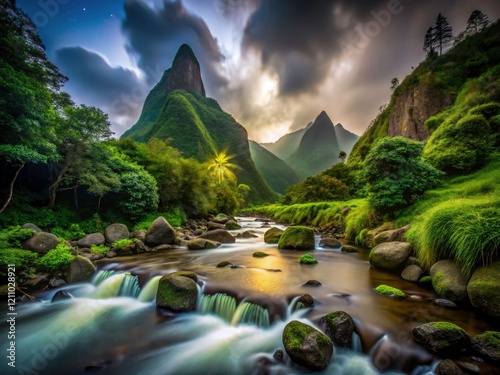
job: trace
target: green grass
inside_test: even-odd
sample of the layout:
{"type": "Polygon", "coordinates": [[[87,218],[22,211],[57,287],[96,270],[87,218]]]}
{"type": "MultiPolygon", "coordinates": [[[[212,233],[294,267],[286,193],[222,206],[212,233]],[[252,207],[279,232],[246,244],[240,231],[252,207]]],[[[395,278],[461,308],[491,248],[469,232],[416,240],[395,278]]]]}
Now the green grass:
{"type": "Polygon", "coordinates": [[[136,224],[133,228],[133,230],[142,230],[147,231],[149,227],[154,220],[160,216],[162,216],[174,227],[179,227],[183,225],[187,220],[186,214],[184,212],[181,208],[176,206],[172,206],[169,211],[161,213],[157,212],[149,214],[146,218],[136,224]]]}
{"type": "Polygon", "coordinates": [[[118,248],[122,247],[126,247],[130,245],[134,244],[138,242],[138,239],[134,238],[130,239],[123,239],[113,242],[112,247],[114,248],[118,247],[118,248]]]}
{"type": "Polygon", "coordinates": [[[90,249],[91,253],[94,254],[99,254],[104,255],[109,252],[110,249],[107,246],[103,245],[92,245],[90,249]]]}
{"type": "Polygon", "coordinates": [[[472,174],[451,179],[444,183],[440,188],[428,191],[418,203],[406,210],[397,222],[398,227],[411,223],[410,230],[406,233],[406,237],[413,245],[424,268],[429,269],[437,260],[450,258],[455,259],[466,275],[470,275],[477,266],[490,264],[500,257],[500,154],[493,154],[490,158],[490,162],[482,169],[472,174]]]}

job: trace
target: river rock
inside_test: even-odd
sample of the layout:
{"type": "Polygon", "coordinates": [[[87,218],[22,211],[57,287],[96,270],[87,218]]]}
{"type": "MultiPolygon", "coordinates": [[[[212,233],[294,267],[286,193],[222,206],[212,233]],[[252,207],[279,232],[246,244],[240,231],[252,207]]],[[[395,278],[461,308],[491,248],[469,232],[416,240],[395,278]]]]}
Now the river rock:
{"type": "Polygon", "coordinates": [[[285,350],[291,359],[296,363],[310,370],[316,371],[320,371],[326,368],[330,362],[333,354],[333,345],[331,340],[324,334],[312,327],[298,321],[292,321],[286,325],[282,335],[282,339],[285,350]]]}
{"type": "Polygon", "coordinates": [[[162,308],[176,312],[186,312],[195,310],[196,306],[198,291],[196,282],[190,277],[176,273],[169,274],[162,277],[159,282],[156,297],[156,305],[160,308],[162,308]]]}
{"type": "Polygon", "coordinates": [[[381,226],[371,230],[365,232],[361,239],[364,246],[371,248],[375,246],[375,243],[374,238],[379,234],[385,231],[390,230],[391,230],[391,226],[389,223],[385,223],[381,225],[381,226]]]}
{"type": "Polygon", "coordinates": [[[324,317],[326,328],[325,333],[333,342],[337,346],[349,349],[353,348],[352,347],[352,336],[355,329],[355,324],[351,316],[347,313],[343,311],[338,311],[329,314],[324,317]]]}
{"type": "Polygon", "coordinates": [[[272,227],[272,228],[266,231],[264,235],[264,242],[267,243],[278,243],[280,239],[280,238],[284,231],[278,228],[274,227],[272,227]]]}
{"type": "Polygon", "coordinates": [[[42,289],[48,285],[49,281],[49,274],[45,273],[36,273],[34,278],[31,279],[24,283],[23,285],[29,288],[30,289],[35,289],[37,290],[42,289]]]}
{"type": "Polygon", "coordinates": [[[174,243],[176,233],[174,229],[168,222],[165,218],[160,216],[152,222],[146,234],[145,240],[145,244],[148,246],[153,247],[164,244],[170,244],[174,243]]]}
{"type": "Polygon", "coordinates": [[[105,243],[105,238],[103,234],[101,233],[92,233],[87,235],[81,239],[77,241],[76,245],[80,248],[91,248],[93,245],[97,246],[106,244],[105,243]]]}
{"type": "Polygon", "coordinates": [[[49,280],[49,288],[57,288],[63,286],[67,284],[67,282],[59,276],[55,276],[49,280]]]}
{"type": "Polygon", "coordinates": [[[206,239],[202,238],[199,238],[189,241],[187,245],[188,249],[192,250],[213,249],[218,247],[222,245],[221,244],[220,242],[213,241],[206,239]]]}
{"type": "Polygon", "coordinates": [[[231,218],[224,214],[219,214],[213,218],[212,221],[212,222],[222,224],[226,224],[230,219],[231,218]]]}
{"type": "Polygon", "coordinates": [[[457,305],[452,301],[445,299],[437,299],[433,302],[438,306],[447,308],[456,309],[457,307],[457,305]]]}
{"type": "Polygon", "coordinates": [[[500,332],[494,331],[487,331],[482,334],[476,336],[471,339],[473,349],[488,360],[493,362],[500,363],[500,332]]]}
{"type": "Polygon", "coordinates": [[[73,297],[65,290],[58,290],[54,295],[51,301],[52,303],[55,302],[68,299],[70,299],[73,297]]]}
{"type": "Polygon", "coordinates": [[[303,286],[314,287],[318,287],[322,285],[318,280],[309,280],[304,284],[303,285],[303,286]]]}
{"type": "Polygon", "coordinates": [[[26,223],[21,226],[22,229],[30,229],[36,232],[37,233],[42,232],[42,231],[39,227],[32,223],[26,223]]]}
{"type": "Polygon", "coordinates": [[[105,254],[106,259],[107,258],[113,258],[117,256],[116,252],[115,252],[111,250],[109,251],[105,254]]]}
{"type": "Polygon", "coordinates": [[[401,276],[403,279],[412,282],[418,282],[424,272],[422,268],[417,265],[409,265],[402,271],[401,276]]]}
{"type": "Polygon", "coordinates": [[[467,292],[473,306],[493,317],[500,320],[500,261],[496,261],[492,266],[486,267],[481,267],[475,270],[467,286],[467,292]]]}
{"type": "Polygon", "coordinates": [[[283,358],[284,354],[282,350],[278,349],[278,351],[277,349],[273,355],[273,358],[278,362],[283,362],[283,358]]]}
{"type": "Polygon", "coordinates": [[[320,240],[319,245],[328,248],[338,248],[342,246],[342,244],[337,239],[330,237],[325,237],[320,240]]]}
{"type": "Polygon", "coordinates": [[[355,247],[350,245],[343,245],[341,249],[342,252],[351,253],[357,253],[358,251],[359,250],[355,247]]]}
{"type": "Polygon", "coordinates": [[[466,349],[469,344],[470,339],[466,332],[461,328],[454,324],[446,322],[432,322],[415,327],[412,331],[412,335],[415,340],[416,341],[425,347],[438,354],[448,354],[453,353],[455,354],[464,349],[466,349]]]}
{"type": "Polygon", "coordinates": [[[278,244],[278,248],[281,249],[309,250],[315,249],[315,237],[313,229],[307,227],[301,226],[293,226],[286,229],[281,236],[278,244]]]}
{"type": "Polygon", "coordinates": [[[54,235],[50,233],[44,232],[38,232],[32,237],[23,242],[22,245],[23,248],[40,254],[44,254],[53,249],[60,243],[59,239],[54,235]]]}
{"type": "Polygon", "coordinates": [[[464,374],[460,368],[453,361],[449,359],[445,359],[438,364],[434,372],[438,375],[462,375],[464,374]]]}
{"type": "Polygon", "coordinates": [[[393,242],[397,241],[400,242],[405,240],[404,235],[408,230],[409,229],[409,225],[406,226],[401,228],[383,231],[376,234],[373,238],[372,246],[374,246],[387,242],[393,242]]]}
{"type": "Polygon", "coordinates": [[[107,243],[110,244],[123,239],[128,239],[130,236],[129,230],[128,230],[127,226],[123,224],[116,223],[110,225],[106,227],[104,235],[107,243]]]}
{"type": "Polygon", "coordinates": [[[371,250],[369,256],[369,261],[371,265],[378,269],[389,270],[397,269],[404,265],[411,251],[411,244],[406,242],[387,242],[378,245],[371,250]]]}
{"type": "Polygon", "coordinates": [[[228,230],[233,230],[240,229],[241,227],[240,223],[239,225],[235,220],[228,220],[225,225],[225,229],[228,230]]]}
{"type": "Polygon", "coordinates": [[[223,229],[218,229],[216,230],[208,231],[201,235],[199,238],[207,239],[213,241],[221,243],[235,243],[236,240],[234,236],[233,236],[227,231],[223,229]]]}
{"type": "Polygon", "coordinates": [[[462,303],[468,301],[467,288],[467,280],[460,268],[453,260],[441,260],[433,265],[430,270],[430,275],[432,278],[432,284],[434,289],[439,296],[457,303],[462,303]]]}
{"type": "Polygon", "coordinates": [[[130,238],[134,238],[139,240],[143,242],[143,243],[145,242],[146,234],[143,230],[136,230],[130,234],[130,238]]]}
{"type": "Polygon", "coordinates": [[[314,301],[313,297],[308,294],[304,294],[298,299],[297,303],[301,303],[306,307],[310,307],[314,306],[314,301]]]}
{"type": "Polygon", "coordinates": [[[96,269],[90,260],[86,258],[77,256],[73,260],[69,266],[67,280],[69,283],[82,282],[89,280],[95,271],[96,269]]]}
{"type": "Polygon", "coordinates": [[[257,238],[258,236],[254,231],[250,230],[249,231],[245,231],[236,235],[236,238],[241,239],[257,238]]]}
{"type": "MultiPolygon", "coordinates": [[[[225,225],[223,224],[217,223],[210,221],[207,225],[209,231],[219,229],[225,229],[225,225]]],[[[202,231],[201,235],[203,233],[202,231]]]]}

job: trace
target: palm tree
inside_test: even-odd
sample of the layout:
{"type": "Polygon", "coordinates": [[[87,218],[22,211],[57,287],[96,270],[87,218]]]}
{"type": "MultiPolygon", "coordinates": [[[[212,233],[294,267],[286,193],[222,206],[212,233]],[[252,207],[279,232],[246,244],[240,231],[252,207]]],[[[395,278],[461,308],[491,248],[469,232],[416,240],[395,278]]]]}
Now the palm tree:
{"type": "Polygon", "coordinates": [[[212,171],[213,175],[217,178],[219,184],[226,180],[236,180],[236,176],[231,169],[240,168],[235,164],[229,162],[235,155],[228,155],[226,150],[224,150],[215,154],[214,158],[209,162],[208,166],[208,170],[212,171]]]}

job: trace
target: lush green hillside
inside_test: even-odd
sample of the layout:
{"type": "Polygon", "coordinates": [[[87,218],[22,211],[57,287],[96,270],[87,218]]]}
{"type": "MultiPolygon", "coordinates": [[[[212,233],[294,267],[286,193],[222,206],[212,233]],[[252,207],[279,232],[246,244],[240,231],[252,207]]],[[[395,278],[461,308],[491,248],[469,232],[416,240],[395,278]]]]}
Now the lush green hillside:
{"type": "Polygon", "coordinates": [[[283,194],[290,185],[298,183],[299,179],[296,173],[285,162],[257,143],[253,141],[249,141],[250,151],[253,160],[259,171],[272,189],[278,193],[283,194]]]}

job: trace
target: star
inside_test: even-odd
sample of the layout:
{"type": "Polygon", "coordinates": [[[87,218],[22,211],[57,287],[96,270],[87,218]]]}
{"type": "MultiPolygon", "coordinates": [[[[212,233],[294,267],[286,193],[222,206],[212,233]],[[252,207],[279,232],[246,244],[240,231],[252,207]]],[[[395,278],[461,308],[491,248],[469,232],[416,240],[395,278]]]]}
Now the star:
{"type": "Polygon", "coordinates": [[[86,11],[86,8],[83,8],[83,11],[86,11]]]}

